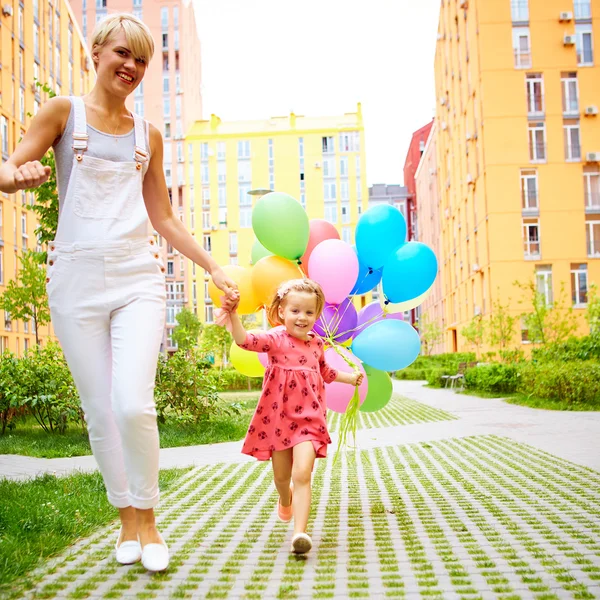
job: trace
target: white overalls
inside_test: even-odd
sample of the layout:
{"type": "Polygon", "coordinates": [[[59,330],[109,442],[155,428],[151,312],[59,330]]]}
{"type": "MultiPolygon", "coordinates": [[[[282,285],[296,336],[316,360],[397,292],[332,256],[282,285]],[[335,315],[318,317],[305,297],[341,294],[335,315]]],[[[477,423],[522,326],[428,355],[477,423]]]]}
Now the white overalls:
{"type": "Polygon", "coordinates": [[[159,443],[154,400],[155,371],[163,332],[166,299],[164,270],[153,240],[148,237],[148,217],[142,194],[143,177],[148,165],[144,121],[135,114],[135,148],[132,162],[113,162],[86,155],[88,137],[85,108],[82,98],[73,98],[74,121],[73,138],[74,159],[66,197],[61,209],[56,239],[49,247],[47,287],[53,325],[78,389],[87,424],[91,446],[105,483],[110,504],[120,508],[131,506],[142,509],[153,508],[159,501],[158,478],[159,443]]]}

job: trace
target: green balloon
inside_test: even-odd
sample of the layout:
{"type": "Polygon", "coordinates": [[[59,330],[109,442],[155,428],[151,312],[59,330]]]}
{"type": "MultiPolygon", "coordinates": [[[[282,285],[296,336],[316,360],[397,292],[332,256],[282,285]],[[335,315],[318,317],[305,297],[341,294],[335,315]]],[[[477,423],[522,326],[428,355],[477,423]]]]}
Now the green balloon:
{"type": "Polygon", "coordinates": [[[392,381],[388,373],[363,364],[363,367],[367,376],[368,384],[368,393],[363,403],[360,407],[360,412],[374,412],[386,406],[392,395],[392,381]]]}
{"type": "Polygon", "coordinates": [[[307,214],[298,201],[288,194],[277,192],[272,192],[263,196],[257,201],[252,214],[252,225],[255,234],[262,246],[274,254],[290,260],[298,260],[304,253],[308,244],[309,234],[309,220],[307,214]]]}
{"type": "Polygon", "coordinates": [[[273,254],[268,250],[256,239],[251,250],[251,264],[253,265],[257,263],[261,259],[267,256],[271,256],[273,254]]]}

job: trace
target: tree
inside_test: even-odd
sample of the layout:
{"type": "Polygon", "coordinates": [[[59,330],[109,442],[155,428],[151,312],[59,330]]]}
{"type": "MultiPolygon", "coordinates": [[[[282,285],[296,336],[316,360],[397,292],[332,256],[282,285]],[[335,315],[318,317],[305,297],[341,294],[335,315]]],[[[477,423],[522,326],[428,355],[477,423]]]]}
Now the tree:
{"type": "Polygon", "coordinates": [[[593,283],[589,287],[588,296],[587,301],[588,299],[586,314],[586,319],[588,323],[590,331],[590,335],[592,335],[600,333],[600,297],[598,294],[597,284],[593,283]]]}
{"type": "Polygon", "coordinates": [[[475,347],[476,355],[479,358],[480,348],[484,341],[486,324],[481,315],[475,315],[467,326],[463,327],[460,334],[465,338],[467,342],[475,347]]]}
{"type": "Polygon", "coordinates": [[[212,324],[204,327],[200,341],[200,349],[206,354],[211,354],[214,356],[221,356],[224,365],[228,360],[229,351],[232,341],[232,336],[224,327],[212,324]]]}
{"type": "Polygon", "coordinates": [[[425,313],[419,320],[417,324],[417,328],[420,334],[422,346],[425,355],[430,356],[433,349],[443,338],[443,331],[438,322],[434,320],[430,320],[425,313]]]}
{"type": "Polygon", "coordinates": [[[502,352],[510,345],[513,340],[515,333],[515,327],[518,317],[509,314],[510,298],[505,306],[502,304],[499,297],[500,291],[498,288],[498,299],[492,306],[492,313],[489,320],[488,327],[488,332],[490,345],[498,348],[502,352]]]}
{"type": "Polygon", "coordinates": [[[185,307],[176,315],[177,325],[174,329],[172,337],[179,349],[186,351],[190,349],[198,344],[198,339],[202,330],[202,324],[194,312],[193,313],[189,308],[185,307]]]}
{"type": "Polygon", "coordinates": [[[524,283],[515,281],[514,285],[523,291],[523,297],[518,303],[523,304],[530,304],[532,311],[523,313],[521,316],[528,331],[529,341],[546,345],[551,343],[564,342],[577,331],[577,318],[571,305],[567,304],[565,286],[561,281],[560,293],[551,305],[547,303],[545,294],[539,292],[535,282],[531,281],[524,283]]]}
{"type": "Polygon", "coordinates": [[[21,265],[16,278],[8,282],[4,293],[0,298],[0,307],[9,313],[13,319],[28,321],[33,320],[37,345],[40,345],[39,332],[39,327],[47,324],[50,320],[50,313],[46,289],[46,279],[45,270],[39,259],[40,253],[28,250],[19,257],[21,265]]]}

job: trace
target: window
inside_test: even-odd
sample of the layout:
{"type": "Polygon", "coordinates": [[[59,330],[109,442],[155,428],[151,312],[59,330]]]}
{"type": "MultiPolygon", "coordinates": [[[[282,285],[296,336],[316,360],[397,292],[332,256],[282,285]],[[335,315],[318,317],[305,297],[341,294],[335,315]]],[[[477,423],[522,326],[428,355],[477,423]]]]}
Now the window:
{"type": "Polygon", "coordinates": [[[238,162],[238,178],[239,182],[251,182],[251,162],[245,160],[238,162]]]}
{"type": "Polygon", "coordinates": [[[221,207],[226,207],[227,203],[226,188],[223,184],[218,187],[218,205],[221,207]]]}
{"type": "Polygon", "coordinates": [[[144,102],[143,98],[141,99],[140,100],[139,98],[134,100],[134,112],[141,117],[145,116],[144,115],[144,102]]]}
{"type": "Polygon", "coordinates": [[[533,123],[529,125],[529,140],[530,160],[533,162],[541,162],[546,160],[545,128],[544,123],[533,123]]]}
{"type": "Polygon", "coordinates": [[[300,138],[298,138],[299,148],[299,158],[304,158],[304,141],[302,137],[300,138]]]}
{"type": "Polygon", "coordinates": [[[222,160],[226,159],[226,143],[224,142],[218,142],[217,145],[217,159],[222,160]]]}
{"type": "Polygon", "coordinates": [[[219,163],[218,161],[218,182],[221,183],[225,183],[226,181],[226,164],[224,161],[220,161],[219,163]]]}
{"type": "Polygon", "coordinates": [[[511,0],[511,17],[513,22],[527,22],[529,19],[528,4],[528,0],[511,0]]]}
{"type": "Polygon", "coordinates": [[[551,306],[553,302],[552,269],[552,265],[538,265],[536,268],[536,291],[543,296],[545,300],[546,306],[551,306]]]}
{"type": "Polygon", "coordinates": [[[0,284],[4,283],[4,274],[3,255],[3,247],[0,247],[0,284]]]}
{"type": "Polygon", "coordinates": [[[8,144],[8,119],[4,116],[0,116],[0,133],[2,148],[2,154],[8,159],[8,151],[9,153],[8,144]]]}
{"type": "Polygon", "coordinates": [[[19,88],[19,111],[21,124],[25,122],[25,99],[24,90],[21,88],[19,88]]]}
{"type": "Polygon", "coordinates": [[[209,234],[204,234],[203,237],[203,247],[206,251],[210,253],[212,249],[211,235],[209,234]]]}
{"type": "Polygon", "coordinates": [[[239,222],[241,228],[252,228],[252,207],[241,207],[239,211],[239,222]]]}
{"type": "Polygon", "coordinates": [[[343,227],[342,230],[342,240],[348,244],[352,244],[352,231],[350,227],[343,227]]]}
{"type": "Polygon", "coordinates": [[[597,169],[593,171],[588,171],[584,172],[584,182],[585,204],[586,208],[591,208],[600,209],[600,173],[597,169]]]}
{"type": "Polygon", "coordinates": [[[324,204],[324,215],[325,219],[331,223],[337,223],[337,203],[324,204]]]}
{"type": "Polygon", "coordinates": [[[538,191],[537,172],[534,170],[523,170],[521,173],[521,183],[522,205],[522,210],[534,210],[538,209],[538,191]]]}
{"type": "Polygon", "coordinates": [[[179,26],[179,7],[174,5],[173,10],[173,21],[174,27],[176,30],[179,26]]]}
{"type": "Polygon", "coordinates": [[[162,36],[162,50],[164,51],[168,51],[168,35],[167,33],[163,33],[162,36]]]}
{"type": "Polygon", "coordinates": [[[209,158],[209,147],[208,143],[204,142],[200,144],[200,156],[202,161],[207,161],[209,158]]]}
{"type": "Polygon", "coordinates": [[[334,146],[334,138],[332,137],[322,137],[322,150],[323,154],[335,153],[334,146]]]}
{"type": "MultiPolygon", "coordinates": [[[[33,30],[33,34],[34,56],[35,60],[40,61],[40,35],[39,26],[34,22],[33,30]]],[[[70,55],[72,58],[72,49],[70,55]]],[[[68,33],[72,36],[71,32],[68,33]]]]}
{"type": "Polygon", "coordinates": [[[167,262],[167,276],[174,276],[174,261],[171,259],[170,258],[167,262]]]}
{"type": "Polygon", "coordinates": [[[586,231],[587,253],[588,257],[593,258],[600,258],[600,220],[596,217],[588,217],[586,220],[586,231]]]}
{"type": "Polygon", "coordinates": [[[581,160],[580,133],[579,124],[571,124],[567,125],[564,125],[564,134],[565,156],[566,160],[571,161],[577,161],[581,160]]]}
{"type": "Polygon", "coordinates": [[[163,100],[163,116],[166,118],[170,118],[171,111],[170,104],[170,98],[168,97],[164,97],[163,100]]]}
{"type": "Polygon", "coordinates": [[[339,134],[339,152],[358,152],[360,148],[360,131],[351,131],[349,132],[343,132],[339,134]]]}
{"type": "Polygon", "coordinates": [[[587,291],[588,287],[587,268],[587,264],[583,263],[584,264],[571,264],[571,277],[572,299],[573,306],[581,306],[587,304],[587,291]]]}
{"type": "Polygon", "coordinates": [[[211,229],[211,220],[210,209],[204,209],[202,215],[202,221],[203,229],[206,230],[211,229]]]}
{"type": "Polygon", "coordinates": [[[588,66],[593,65],[593,52],[592,29],[592,24],[576,24],[575,27],[576,40],[577,60],[579,66],[588,66]]]}
{"type": "Polygon", "coordinates": [[[238,250],[238,244],[237,233],[235,232],[230,232],[229,235],[229,250],[230,254],[234,255],[237,254],[238,250]]]}
{"type": "Polygon", "coordinates": [[[349,186],[348,181],[344,180],[345,181],[342,181],[340,185],[341,195],[341,200],[346,202],[349,198],[349,186]]]}
{"type": "Polygon", "coordinates": [[[250,157],[250,141],[238,141],[238,159],[249,159],[250,157]]]}
{"type": "Polygon", "coordinates": [[[185,274],[185,257],[181,256],[180,257],[180,275],[182,278],[185,274]]]}
{"type": "Polygon", "coordinates": [[[335,177],[336,175],[335,162],[335,158],[327,158],[323,160],[323,177],[335,177]]]}
{"type": "Polygon", "coordinates": [[[201,180],[203,184],[208,184],[210,180],[209,177],[209,168],[208,163],[202,163],[201,166],[201,180]]]}
{"type": "Polygon", "coordinates": [[[342,203],[341,208],[342,224],[345,224],[350,223],[350,208],[349,204],[345,203],[342,203]]]}
{"type": "Polygon", "coordinates": [[[222,229],[226,228],[227,224],[227,208],[225,207],[219,207],[218,212],[218,221],[221,226],[222,229]]]}
{"type": "Polygon", "coordinates": [[[163,31],[168,29],[169,24],[168,21],[168,7],[161,7],[161,27],[163,31]]]}
{"type": "Polygon", "coordinates": [[[578,90],[578,86],[576,73],[563,73],[561,78],[562,98],[563,114],[572,114],[579,115],[578,90]]]}
{"type": "Polygon", "coordinates": [[[348,157],[345,156],[340,158],[340,177],[348,177],[348,157]]]}
{"type": "Polygon", "coordinates": [[[325,182],[327,183],[324,183],[324,200],[327,201],[335,200],[337,199],[336,188],[336,184],[335,182],[329,183],[325,182]]]}
{"type": "Polygon", "coordinates": [[[524,254],[526,258],[539,258],[540,254],[540,250],[539,219],[525,218],[523,222],[524,254]]]}
{"type": "Polygon", "coordinates": [[[205,305],[205,322],[209,324],[213,323],[214,320],[213,315],[213,306],[211,305],[205,305]]]}
{"type": "Polygon", "coordinates": [[[251,185],[248,183],[239,184],[239,202],[240,206],[251,206],[252,202],[252,199],[249,193],[251,189],[251,185]]]}
{"type": "Polygon", "coordinates": [[[529,74],[526,78],[527,106],[529,115],[539,115],[544,113],[544,100],[543,79],[541,74],[529,74]]]}
{"type": "Polygon", "coordinates": [[[163,93],[169,93],[169,76],[168,74],[163,76],[163,93]]]}
{"type": "Polygon", "coordinates": [[[591,4],[590,0],[574,0],[574,15],[575,19],[591,19],[591,4]]]}
{"type": "Polygon", "coordinates": [[[519,27],[517,28],[513,28],[513,48],[515,60],[515,68],[531,68],[531,54],[529,32],[529,28],[523,27],[519,27]]]}

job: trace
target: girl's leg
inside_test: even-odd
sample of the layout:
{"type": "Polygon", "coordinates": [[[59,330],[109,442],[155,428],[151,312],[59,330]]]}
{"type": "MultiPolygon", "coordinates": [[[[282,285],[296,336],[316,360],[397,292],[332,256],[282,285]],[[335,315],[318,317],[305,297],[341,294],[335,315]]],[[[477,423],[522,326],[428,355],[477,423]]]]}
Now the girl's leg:
{"type": "Polygon", "coordinates": [[[294,526],[294,534],[306,532],[306,529],[311,507],[311,481],[312,471],[316,455],[312,441],[305,441],[293,447],[293,455],[292,480],[294,485],[293,504],[294,526]]]}
{"type": "Polygon", "coordinates": [[[275,485],[280,497],[281,506],[289,506],[291,502],[290,493],[290,483],[292,475],[292,448],[280,451],[274,451],[272,454],[272,465],[275,485]]]}

